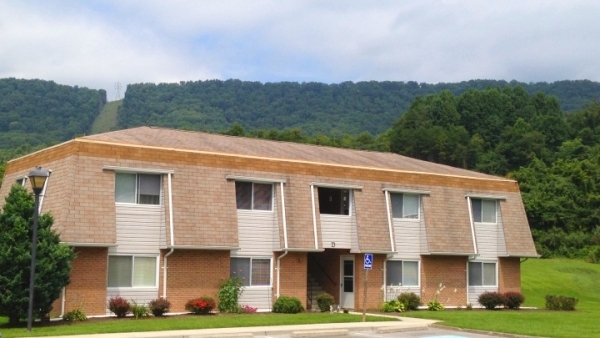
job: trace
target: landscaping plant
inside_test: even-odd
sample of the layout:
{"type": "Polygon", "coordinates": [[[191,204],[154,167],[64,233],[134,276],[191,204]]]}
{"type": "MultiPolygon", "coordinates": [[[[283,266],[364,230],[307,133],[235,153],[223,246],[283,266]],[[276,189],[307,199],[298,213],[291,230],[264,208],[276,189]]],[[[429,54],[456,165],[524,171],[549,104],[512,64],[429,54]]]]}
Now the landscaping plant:
{"type": "Polygon", "coordinates": [[[273,306],[273,312],[278,313],[299,313],[305,311],[299,299],[295,297],[284,296],[280,296],[275,302],[273,306]]]}
{"type": "Polygon", "coordinates": [[[236,313],[240,312],[239,304],[238,303],[240,295],[244,292],[243,280],[239,277],[231,277],[221,282],[219,290],[217,294],[218,298],[218,308],[220,312],[225,313],[236,313]]]}
{"type": "Polygon", "coordinates": [[[80,321],[85,321],[88,319],[84,312],[82,310],[78,309],[74,309],[74,310],[68,312],[63,315],[62,318],[65,321],[71,322],[80,321]]]}
{"type": "Polygon", "coordinates": [[[478,302],[487,309],[490,310],[494,309],[499,306],[505,304],[505,300],[503,295],[497,292],[485,292],[478,296],[478,302]]]}
{"type": "Polygon", "coordinates": [[[525,299],[524,295],[519,292],[507,292],[503,294],[504,298],[504,306],[510,309],[519,309],[521,305],[525,300],[525,299]]]}
{"type": "Polygon", "coordinates": [[[331,295],[325,292],[322,293],[316,296],[316,297],[317,304],[322,313],[323,312],[330,311],[330,305],[331,307],[334,303],[334,297],[331,295]]]}
{"type": "Polygon", "coordinates": [[[147,305],[143,304],[138,304],[133,300],[132,299],[131,311],[135,319],[143,318],[144,317],[148,317],[150,313],[150,311],[147,305]]]}
{"type": "Polygon", "coordinates": [[[207,314],[211,312],[216,306],[214,299],[206,296],[201,297],[189,300],[185,305],[185,309],[195,314],[207,314]]]}
{"type": "Polygon", "coordinates": [[[412,292],[404,292],[397,297],[398,301],[403,304],[405,309],[407,310],[411,310],[413,311],[418,309],[418,308],[421,304],[421,300],[419,296],[412,292]]]}
{"type": "Polygon", "coordinates": [[[131,310],[131,306],[129,302],[125,299],[121,297],[113,297],[109,299],[108,308],[111,312],[115,314],[118,318],[124,318],[131,310]]]}
{"type": "Polygon", "coordinates": [[[171,304],[167,299],[160,297],[162,298],[155,299],[149,302],[149,306],[150,310],[154,316],[158,317],[162,316],[170,310],[171,304]]]}

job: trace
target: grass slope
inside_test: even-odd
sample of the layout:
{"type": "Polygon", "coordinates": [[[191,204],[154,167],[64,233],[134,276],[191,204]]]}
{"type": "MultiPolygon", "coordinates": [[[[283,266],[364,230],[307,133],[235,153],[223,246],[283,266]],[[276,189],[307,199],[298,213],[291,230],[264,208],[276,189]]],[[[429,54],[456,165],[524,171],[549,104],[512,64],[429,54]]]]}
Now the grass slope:
{"type": "Polygon", "coordinates": [[[600,337],[600,277],[600,265],[565,259],[529,259],[522,264],[522,293],[526,296],[525,307],[537,307],[541,310],[500,310],[492,311],[486,310],[429,312],[431,311],[408,312],[406,316],[444,320],[444,325],[463,328],[537,336],[566,338],[577,337],[600,337]],[[550,311],[545,310],[545,296],[548,294],[571,296],[579,299],[577,310],[572,312],[550,311]]]}
{"type": "Polygon", "coordinates": [[[118,109],[122,104],[124,100],[119,100],[106,103],[100,113],[95,120],[92,126],[91,131],[92,134],[96,134],[111,131],[117,124],[117,113],[118,109]]]}

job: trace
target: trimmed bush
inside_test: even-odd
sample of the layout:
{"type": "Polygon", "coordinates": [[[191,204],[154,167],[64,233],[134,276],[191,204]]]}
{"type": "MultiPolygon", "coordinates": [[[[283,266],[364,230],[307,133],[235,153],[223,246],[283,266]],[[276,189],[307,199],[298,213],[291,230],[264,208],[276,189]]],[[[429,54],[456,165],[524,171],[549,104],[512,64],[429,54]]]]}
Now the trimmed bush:
{"type": "Polygon", "coordinates": [[[546,309],[551,310],[556,310],[571,311],[575,310],[575,307],[578,302],[578,298],[563,296],[545,295],[546,305],[546,309]]]}
{"type": "Polygon", "coordinates": [[[507,292],[503,294],[504,298],[504,306],[510,309],[519,309],[521,305],[525,300],[525,299],[524,295],[519,292],[507,292]]]}
{"type": "Polygon", "coordinates": [[[280,296],[275,302],[273,306],[273,312],[278,313],[296,313],[303,312],[304,309],[299,299],[295,297],[284,296],[280,296]]]}
{"type": "Polygon", "coordinates": [[[160,297],[162,298],[155,299],[149,302],[149,308],[153,315],[157,317],[162,316],[170,310],[171,304],[167,299],[160,297]]]}
{"type": "Polygon", "coordinates": [[[117,316],[117,318],[124,318],[130,312],[131,308],[131,306],[129,302],[125,299],[121,297],[113,297],[109,299],[108,308],[109,310],[117,316]]]}
{"type": "Polygon", "coordinates": [[[334,297],[331,295],[327,293],[323,292],[316,297],[316,299],[319,309],[323,312],[325,312],[330,310],[330,306],[334,304],[334,297]]]}
{"type": "Polygon", "coordinates": [[[397,297],[399,302],[403,304],[405,309],[408,310],[417,310],[418,308],[421,304],[421,300],[419,296],[414,293],[410,292],[406,292],[401,294],[397,297]]]}
{"type": "Polygon", "coordinates": [[[216,303],[214,299],[210,297],[206,296],[201,297],[189,300],[186,302],[185,307],[186,310],[191,312],[194,314],[208,314],[216,307],[216,303]]]}
{"type": "Polygon", "coordinates": [[[495,309],[496,307],[504,304],[505,300],[503,295],[497,292],[483,292],[478,298],[478,302],[487,309],[490,310],[495,309]]]}

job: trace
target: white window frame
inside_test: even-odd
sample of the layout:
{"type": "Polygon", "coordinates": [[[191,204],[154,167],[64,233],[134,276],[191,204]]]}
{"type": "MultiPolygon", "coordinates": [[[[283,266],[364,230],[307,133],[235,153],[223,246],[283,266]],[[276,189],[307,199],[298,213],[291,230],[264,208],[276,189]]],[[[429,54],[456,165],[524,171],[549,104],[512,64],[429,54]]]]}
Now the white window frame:
{"type": "Polygon", "coordinates": [[[467,285],[470,287],[498,287],[498,262],[494,261],[468,261],[467,264],[467,285]],[[471,264],[481,264],[481,285],[471,285],[471,264]],[[485,279],[484,277],[485,275],[484,264],[494,264],[494,284],[484,284],[485,279]]]}
{"type": "Polygon", "coordinates": [[[126,289],[149,289],[158,287],[159,277],[159,256],[155,255],[151,255],[125,254],[109,254],[107,260],[107,289],[120,289],[118,290],[126,289]],[[109,286],[108,284],[110,269],[109,263],[110,261],[110,257],[131,257],[132,259],[131,282],[131,286],[109,286]],[[135,261],[136,257],[145,258],[155,258],[155,275],[154,282],[155,282],[153,286],[134,286],[135,266],[135,261]]]}
{"type": "Polygon", "coordinates": [[[23,187],[25,187],[26,183],[28,179],[28,177],[26,176],[19,176],[21,177],[17,177],[15,181],[15,184],[17,184],[23,187]]]}
{"type": "Polygon", "coordinates": [[[385,283],[387,288],[393,287],[420,288],[420,284],[421,280],[420,276],[421,274],[421,267],[420,260],[402,259],[391,259],[386,261],[386,265],[385,269],[386,269],[385,279],[386,279],[385,283]],[[401,274],[402,272],[402,283],[398,285],[399,284],[389,284],[388,277],[388,270],[389,268],[388,263],[391,262],[401,262],[402,269],[401,274]],[[404,267],[404,262],[417,263],[417,285],[408,285],[404,283],[405,272],[404,267]]]}
{"type": "Polygon", "coordinates": [[[143,172],[137,173],[138,172],[119,171],[115,171],[115,203],[120,204],[134,205],[155,206],[159,206],[163,203],[162,199],[163,189],[163,175],[160,173],[147,173],[143,172]],[[140,175],[157,176],[159,177],[159,187],[158,204],[148,204],[139,202],[139,194],[140,196],[139,189],[140,189],[139,185],[140,175]],[[135,197],[135,202],[124,202],[116,201],[116,194],[117,190],[116,185],[117,180],[116,177],[120,174],[131,175],[135,175],[135,189],[134,193],[135,197]]]}
{"type": "MultiPolygon", "coordinates": [[[[334,186],[317,186],[317,196],[319,196],[319,191],[318,189],[322,188],[342,191],[343,190],[347,190],[348,192],[348,214],[338,214],[322,213],[322,212],[319,206],[319,214],[322,215],[328,216],[345,217],[352,217],[352,213],[354,201],[353,193],[354,195],[354,189],[345,187],[344,186],[340,187],[334,186]]],[[[319,198],[317,203],[321,203],[320,198],[319,198]]]]}
{"type": "Polygon", "coordinates": [[[250,205],[250,209],[244,209],[238,208],[237,201],[237,186],[236,189],[236,209],[239,211],[265,212],[270,212],[271,214],[274,210],[275,191],[273,182],[259,181],[260,182],[252,181],[236,180],[235,183],[246,183],[251,184],[252,190],[250,195],[251,197],[250,205]],[[255,184],[271,185],[271,196],[270,209],[254,209],[254,190],[255,184]]]}
{"type": "Polygon", "coordinates": [[[421,219],[421,195],[416,193],[394,192],[389,192],[390,196],[390,200],[392,211],[392,215],[393,219],[401,220],[416,221],[421,219]],[[417,216],[416,218],[406,217],[404,208],[405,204],[404,201],[404,197],[405,195],[416,196],[417,200],[417,216]],[[398,195],[402,196],[403,201],[402,206],[402,217],[395,217],[393,212],[394,210],[394,200],[393,195],[399,196],[398,195]]]}
{"type": "Polygon", "coordinates": [[[470,198],[471,202],[471,206],[470,206],[472,211],[473,221],[474,223],[489,224],[497,224],[498,222],[498,200],[489,198],[482,198],[472,197],[470,198]],[[485,222],[483,221],[484,217],[484,206],[483,208],[484,203],[488,203],[493,201],[494,205],[494,222],[485,222]],[[479,221],[476,220],[475,208],[474,208],[473,204],[475,200],[481,201],[481,213],[479,216],[479,221]]]}
{"type": "MultiPolygon", "coordinates": [[[[230,258],[230,264],[231,264],[231,260],[236,259],[242,259],[249,260],[248,284],[243,286],[246,288],[270,287],[274,284],[273,283],[273,262],[272,257],[259,256],[255,257],[245,256],[235,256],[230,258]],[[255,260],[269,260],[269,281],[268,285],[266,284],[254,285],[252,284],[253,262],[255,260]]],[[[230,267],[230,277],[233,277],[231,273],[231,265],[230,267]]]]}

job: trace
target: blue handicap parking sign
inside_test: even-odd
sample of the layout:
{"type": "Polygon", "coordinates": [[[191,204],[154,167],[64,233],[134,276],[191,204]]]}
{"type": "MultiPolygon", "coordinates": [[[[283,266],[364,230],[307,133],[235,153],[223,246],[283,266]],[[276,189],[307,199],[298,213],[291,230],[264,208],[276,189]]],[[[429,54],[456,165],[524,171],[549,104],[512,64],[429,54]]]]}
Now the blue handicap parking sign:
{"type": "Polygon", "coordinates": [[[365,254],[364,259],[364,269],[372,269],[373,258],[373,254],[365,254]]]}

